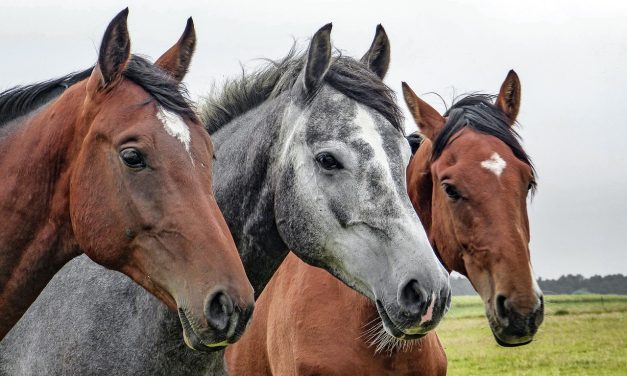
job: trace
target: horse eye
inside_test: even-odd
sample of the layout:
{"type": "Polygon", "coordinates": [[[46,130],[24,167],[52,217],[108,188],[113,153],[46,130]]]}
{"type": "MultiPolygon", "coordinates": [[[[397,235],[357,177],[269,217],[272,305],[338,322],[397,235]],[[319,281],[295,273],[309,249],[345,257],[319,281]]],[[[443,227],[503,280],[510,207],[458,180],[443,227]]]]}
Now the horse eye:
{"type": "Polygon", "coordinates": [[[141,153],[137,150],[132,148],[128,148],[121,151],[120,156],[123,162],[129,167],[135,169],[142,169],[146,167],[146,163],[141,153]]]}
{"type": "Polygon", "coordinates": [[[318,163],[323,168],[327,170],[341,169],[342,165],[329,153],[324,152],[319,154],[315,157],[315,158],[318,163]]]}
{"type": "Polygon", "coordinates": [[[442,183],[442,186],[445,192],[449,198],[453,200],[457,200],[461,198],[461,194],[459,192],[453,185],[446,183],[442,183]]]}

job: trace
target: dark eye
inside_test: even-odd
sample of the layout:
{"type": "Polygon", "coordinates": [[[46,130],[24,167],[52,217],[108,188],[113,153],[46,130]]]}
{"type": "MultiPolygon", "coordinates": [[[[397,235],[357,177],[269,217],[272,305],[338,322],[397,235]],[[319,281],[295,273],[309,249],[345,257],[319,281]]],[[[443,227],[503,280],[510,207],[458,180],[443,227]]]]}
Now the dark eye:
{"type": "Polygon", "coordinates": [[[327,170],[341,169],[342,165],[329,153],[324,152],[319,154],[315,157],[315,158],[318,163],[319,163],[321,167],[327,170]]]}
{"type": "Polygon", "coordinates": [[[146,164],[144,158],[141,153],[137,150],[132,148],[128,148],[121,151],[120,156],[123,162],[129,167],[135,169],[142,169],[146,167],[146,164]]]}
{"type": "Polygon", "coordinates": [[[442,183],[442,186],[445,192],[449,198],[453,200],[457,200],[461,198],[461,196],[459,192],[456,187],[448,183],[442,183]]]}

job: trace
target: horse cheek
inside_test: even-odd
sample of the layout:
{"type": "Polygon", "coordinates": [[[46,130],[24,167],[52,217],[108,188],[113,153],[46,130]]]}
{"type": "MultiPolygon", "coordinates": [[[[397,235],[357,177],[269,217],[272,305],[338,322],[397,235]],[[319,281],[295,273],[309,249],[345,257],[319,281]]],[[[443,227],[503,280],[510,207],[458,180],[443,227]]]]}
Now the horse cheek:
{"type": "Polygon", "coordinates": [[[119,203],[113,202],[121,196],[119,190],[115,188],[113,173],[110,169],[88,167],[92,166],[103,166],[103,162],[97,162],[98,157],[93,155],[84,157],[82,164],[79,158],[79,166],[72,178],[70,189],[70,214],[74,233],[79,246],[83,252],[96,262],[110,268],[115,268],[120,262],[124,239],[123,222],[119,203]]]}

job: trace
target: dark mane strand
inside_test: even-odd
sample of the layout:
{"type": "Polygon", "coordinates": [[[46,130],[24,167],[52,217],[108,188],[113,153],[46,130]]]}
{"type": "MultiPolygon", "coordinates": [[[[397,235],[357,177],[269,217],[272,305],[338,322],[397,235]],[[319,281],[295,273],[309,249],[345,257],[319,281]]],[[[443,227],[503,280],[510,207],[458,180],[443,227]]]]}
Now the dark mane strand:
{"type": "Polygon", "coordinates": [[[437,159],[442,153],[450,141],[452,137],[464,128],[469,128],[477,132],[493,136],[497,138],[509,146],[515,156],[522,161],[531,167],[534,178],[532,182],[532,193],[536,187],[535,179],[536,173],[531,160],[520,143],[520,137],[516,131],[509,124],[509,119],[493,102],[496,97],[492,95],[476,94],[466,96],[454,103],[444,116],[448,116],[448,119],[442,130],[433,142],[432,160],[437,159]]]}
{"type": "Polygon", "coordinates": [[[415,132],[410,134],[406,137],[411,149],[412,155],[416,154],[415,153],[421,145],[423,141],[423,137],[421,136],[419,132],[415,132]]]}
{"type": "Polygon", "coordinates": [[[194,120],[196,119],[196,115],[190,100],[188,98],[188,93],[186,87],[174,79],[162,70],[146,59],[137,55],[133,55],[129,61],[124,72],[124,77],[141,87],[148,93],[165,109],[187,118],[194,120]]]}
{"type": "Polygon", "coordinates": [[[62,77],[35,84],[22,86],[16,86],[6,90],[0,94],[0,125],[5,124],[36,109],[62,94],[67,88],[88,77],[91,73],[93,67],[80,72],[75,72],[62,77]]]}
{"type": "MultiPolygon", "coordinates": [[[[167,110],[195,120],[196,116],[184,86],[173,79],[146,59],[134,54],[129,61],[123,76],[141,87],[147,92],[163,107],[167,110]]],[[[81,72],[71,74],[58,78],[31,85],[17,86],[0,93],[0,125],[5,124],[19,117],[27,114],[61,95],[69,87],[89,77],[93,69],[92,67],[81,72]]]]}
{"type": "MultiPolygon", "coordinates": [[[[297,54],[293,47],[284,59],[277,61],[268,60],[268,64],[255,72],[248,74],[243,73],[239,79],[227,81],[218,95],[211,96],[205,100],[200,109],[201,120],[210,133],[214,133],[235,118],[256,107],[262,103],[290,90],[294,87],[305,64],[306,57],[303,53],[297,54]]],[[[325,77],[325,82],[346,96],[378,112],[398,130],[404,134],[402,112],[397,105],[394,91],[385,85],[378,76],[371,72],[365,64],[349,57],[337,55],[333,58],[330,68],[325,77]]]]}

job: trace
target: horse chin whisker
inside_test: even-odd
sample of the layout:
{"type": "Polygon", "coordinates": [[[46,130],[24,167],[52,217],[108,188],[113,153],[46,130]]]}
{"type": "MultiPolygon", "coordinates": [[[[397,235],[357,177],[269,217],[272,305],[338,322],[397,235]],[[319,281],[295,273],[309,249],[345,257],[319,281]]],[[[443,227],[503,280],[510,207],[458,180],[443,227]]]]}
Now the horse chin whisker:
{"type": "Polygon", "coordinates": [[[408,352],[412,350],[415,343],[420,339],[414,339],[406,340],[397,338],[389,334],[385,329],[382,321],[378,318],[378,317],[362,326],[366,329],[358,339],[364,340],[369,346],[374,348],[375,354],[381,354],[385,353],[389,356],[396,352],[408,352]]]}
{"type": "Polygon", "coordinates": [[[369,323],[366,325],[371,325],[371,327],[366,329],[365,326],[363,333],[357,338],[362,338],[371,337],[372,334],[379,330],[379,327],[383,324],[379,321],[374,321],[374,320],[369,323]]]}
{"type": "Polygon", "coordinates": [[[371,325],[380,321],[380,319],[379,317],[375,315],[374,318],[362,325],[362,329],[364,329],[371,325]]]}
{"type": "Polygon", "coordinates": [[[368,334],[365,338],[366,342],[372,343],[371,344],[375,342],[379,335],[380,335],[383,324],[379,324],[371,328],[370,332],[368,334]]]}

